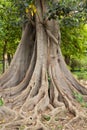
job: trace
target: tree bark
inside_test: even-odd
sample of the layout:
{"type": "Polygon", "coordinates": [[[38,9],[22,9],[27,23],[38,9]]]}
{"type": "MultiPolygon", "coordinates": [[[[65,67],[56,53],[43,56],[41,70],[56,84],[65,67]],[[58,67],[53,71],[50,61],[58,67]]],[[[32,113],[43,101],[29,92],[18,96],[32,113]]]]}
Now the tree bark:
{"type": "Polygon", "coordinates": [[[86,122],[85,114],[85,109],[82,108],[80,103],[76,99],[76,95],[74,94],[82,94],[82,100],[84,99],[86,100],[87,89],[81,85],[80,85],[78,81],[75,80],[71,73],[67,68],[61,52],[60,45],[60,39],[61,39],[59,26],[57,22],[54,20],[50,20],[44,21],[43,17],[45,12],[47,11],[47,1],[43,0],[44,1],[38,0],[37,0],[35,4],[37,11],[36,15],[34,16],[35,18],[34,25],[30,22],[26,24],[22,37],[21,42],[18,47],[10,66],[6,73],[1,76],[0,81],[0,96],[3,97],[4,102],[4,106],[0,107],[0,120],[3,121],[4,119],[4,125],[2,121],[0,128],[1,126],[1,130],[13,130],[24,128],[24,130],[50,130],[52,122],[55,125],[51,128],[54,128],[54,130],[58,129],[58,123],[54,120],[59,117],[59,124],[62,120],[66,120],[63,127],[64,129],[65,130],[70,129],[68,130],[73,130],[74,124],[75,126],[75,121],[79,121],[78,122],[82,121],[86,122]],[[44,124],[44,121],[48,120],[49,117],[49,125],[48,123],[44,124]],[[70,114],[72,116],[67,116],[70,114]]]}

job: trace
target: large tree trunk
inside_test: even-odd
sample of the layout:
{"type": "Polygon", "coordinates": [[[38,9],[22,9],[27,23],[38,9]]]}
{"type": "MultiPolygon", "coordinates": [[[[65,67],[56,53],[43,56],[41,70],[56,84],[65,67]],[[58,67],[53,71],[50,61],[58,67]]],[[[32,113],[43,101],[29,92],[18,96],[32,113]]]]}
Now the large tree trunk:
{"type": "Polygon", "coordinates": [[[80,106],[83,105],[77,102],[75,94],[82,94],[85,103],[86,99],[87,89],[81,85],[79,83],[72,75],[70,71],[67,68],[62,55],[61,53],[60,44],[60,30],[58,24],[55,20],[52,20],[44,22],[43,17],[43,15],[47,9],[46,8],[46,2],[44,1],[38,0],[37,2],[36,0],[37,13],[35,17],[35,25],[34,25],[30,22],[26,24],[22,37],[21,42],[18,47],[11,64],[7,72],[1,76],[0,81],[0,94],[4,101],[4,106],[0,107],[0,112],[1,130],[15,130],[19,129],[30,130],[37,130],[35,129],[42,130],[51,130],[52,127],[54,130],[58,130],[58,124],[59,126],[62,122],[63,124],[63,129],[72,130],[75,125],[75,121],[78,121],[80,126],[81,121],[86,121],[85,116],[84,117],[85,110],[80,106]],[[46,122],[49,118],[49,122],[47,124],[46,122]],[[69,112],[71,116],[67,116],[69,115],[69,112]],[[57,117],[57,122],[56,120],[57,117]]]}

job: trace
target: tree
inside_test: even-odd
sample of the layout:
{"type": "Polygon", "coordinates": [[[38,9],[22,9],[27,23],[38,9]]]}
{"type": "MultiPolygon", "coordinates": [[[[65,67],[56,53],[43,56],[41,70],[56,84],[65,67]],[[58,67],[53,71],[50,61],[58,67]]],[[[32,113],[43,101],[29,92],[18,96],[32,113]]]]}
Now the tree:
{"type": "Polygon", "coordinates": [[[78,121],[79,125],[81,125],[81,122],[86,125],[86,116],[85,108],[83,109],[82,105],[86,106],[85,102],[87,98],[87,89],[84,87],[75,79],[67,68],[62,55],[60,47],[60,41],[61,39],[59,26],[56,20],[54,19],[45,18],[44,15],[47,11],[47,0],[40,1],[42,0],[36,0],[34,4],[33,2],[26,10],[28,18],[28,22],[26,23],[24,27],[22,36],[21,41],[18,47],[10,66],[6,73],[1,76],[0,80],[1,102],[3,96],[4,104],[0,107],[0,111],[1,129],[8,130],[12,129],[14,130],[18,129],[31,130],[36,130],[34,129],[40,130],[42,129],[47,130],[51,129],[50,123],[54,123],[55,129],[59,129],[56,122],[58,119],[61,124],[61,121],[66,119],[66,122],[63,122],[64,124],[63,128],[71,130],[75,127],[75,123],[78,121]],[[44,120],[48,120],[49,124],[44,125],[44,120]],[[71,116],[67,116],[70,112],[71,116]]]}
{"type": "Polygon", "coordinates": [[[65,58],[66,63],[69,65],[71,65],[73,61],[73,59],[74,59],[80,62],[81,59],[84,59],[84,51],[85,53],[87,48],[86,46],[87,36],[86,38],[87,31],[86,27],[87,25],[82,24],[81,26],[81,24],[76,27],[74,26],[75,27],[63,25],[63,27],[61,24],[61,46],[63,54],[65,58]],[[67,48],[68,46],[68,50],[67,48]]]}
{"type": "Polygon", "coordinates": [[[3,73],[5,70],[5,56],[7,53],[7,57],[9,61],[10,64],[10,58],[14,53],[19,41],[20,35],[19,21],[19,17],[17,17],[16,12],[17,14],[17,10],[13,7],[11,9],[12,3],[10,1],[4,2],[6,1],[1,0],[3,1],[0,1],[0,47],[1,45],[0,50],[0,58],[3,62],[3,73]],[[15,44],[12,44],[13,43],[15,44]]]}

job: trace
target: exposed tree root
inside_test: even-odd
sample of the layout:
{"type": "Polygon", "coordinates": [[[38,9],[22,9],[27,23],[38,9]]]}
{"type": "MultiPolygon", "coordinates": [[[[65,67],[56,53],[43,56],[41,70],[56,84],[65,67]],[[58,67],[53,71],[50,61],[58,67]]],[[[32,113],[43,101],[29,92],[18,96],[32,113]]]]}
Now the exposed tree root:
{"type": "Polygon", "coordinates": [[[76,98],[74,94],[74,92],[75,92],[82,95],[84,100],[84,104],[87,99],[87,89],[78,83],[67,68],[61,53],[60,46],[60,36],[59,27],[57,27],[57,23],[53,20],[47,22],[45,27],[43,24],[43,20],[42,16],[46,8],[44,4],[43,11],[42,9],[43,1],[39,1],[35,3],[38,8],[37,9],[37,13],[38,11],[40,16],[36,15],[36,26],[34,26],[30,23],[27,24],[23,33],[21,42],[19,45],[10,67],[9,68],[7,72],[0,78],[0,96],[3,97],[4,102],[4,106],[0,106],[0,130],[60,130],[58,129],[65,130],[78,130],[77,122],[79,123],[80,129],[81,130],[87,130],[87,111],[85,107],[82,107],[82,105],[76,98]],[[83,122],[84,126],[82,124],[83,122]]]}

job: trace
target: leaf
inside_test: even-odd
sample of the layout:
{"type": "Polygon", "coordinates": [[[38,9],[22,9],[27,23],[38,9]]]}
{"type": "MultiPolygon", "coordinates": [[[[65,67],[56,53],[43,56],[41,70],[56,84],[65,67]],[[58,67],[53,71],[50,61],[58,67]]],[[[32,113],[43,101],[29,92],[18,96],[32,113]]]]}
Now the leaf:
{"type": "Polygon", "coordinates": [[[57,126],[58,130],[62,130],[63,126],[62,125],[58,125],[60,126],[57,126]]]}
{"type": "Polygon", "coordinates": [[[51,117],[48,115],[43,115],[43,118],[47,121],[49,121],[51,117]]]}
{"type": "Polygon", "coordinates": [[[32,18],[34,15],[34,13],[35,12],[31,11],[32,18]]]}
{"type": "Polygon", "coordinates": [[[36,12],[37,11],[36,8],[34,4],[30,4],[29,6],[29,10],[30,10],[32,17],[36,12]]]}
{"type": "Polygon", "coordinates": [[[20,126],[19,130],[24,130],[25,128],[25,126],[20,126]]]}
{"type": "Polygon", "coordinates": [[[3,106],[4,103],[2,98],[0,98],[0,106],[3,106]]]}
{"type": "Polygon", "coordinates": [[[29,11],[27,7],[26,9],[26,13],[30,12],[29,11]]]}
{"type": "Polygon", "coordinates": [[[56,116],[55,121],[58,121],[60,119],[57,117],[56,116]]]}

